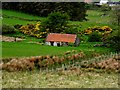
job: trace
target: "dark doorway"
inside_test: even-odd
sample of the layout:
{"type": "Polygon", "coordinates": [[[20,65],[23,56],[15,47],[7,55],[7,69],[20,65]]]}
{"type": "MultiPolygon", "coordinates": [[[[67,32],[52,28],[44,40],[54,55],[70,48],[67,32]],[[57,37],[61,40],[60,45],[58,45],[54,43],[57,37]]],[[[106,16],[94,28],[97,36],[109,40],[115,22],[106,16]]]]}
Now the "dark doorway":
{"type": "Polygon", "coordinates": [[[57,46],[60,46],[60,43],[57,43],[57,46]]]}
{"type": "Polygon", "coordinates": [[[53,45],[54,47],[54,42],[50,42],[52,47],[53,45]]]}

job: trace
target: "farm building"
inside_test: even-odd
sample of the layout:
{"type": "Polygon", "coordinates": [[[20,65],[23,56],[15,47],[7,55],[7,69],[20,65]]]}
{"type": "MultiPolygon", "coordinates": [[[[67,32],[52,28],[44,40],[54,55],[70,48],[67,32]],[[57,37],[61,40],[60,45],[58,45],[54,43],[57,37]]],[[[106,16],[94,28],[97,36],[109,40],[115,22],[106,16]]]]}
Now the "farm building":
{"type": "Polygon", "coordinates": [[[70,42],[71,43],[74,43],[75,46],[78,46],[80,43],[80,41],[78,37],[76,36],[78,35],[72,34],[63,34],[55,33],[52,33],[48,34],[46,38],[46,43],[45,41],[46,45],[57,46],[68,46],[70,42]]]}

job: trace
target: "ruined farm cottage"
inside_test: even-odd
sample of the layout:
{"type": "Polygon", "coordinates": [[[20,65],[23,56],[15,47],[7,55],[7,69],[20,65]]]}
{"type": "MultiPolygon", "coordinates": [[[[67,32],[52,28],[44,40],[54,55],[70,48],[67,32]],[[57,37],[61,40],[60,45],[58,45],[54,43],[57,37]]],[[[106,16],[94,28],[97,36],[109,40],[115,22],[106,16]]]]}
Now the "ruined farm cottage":
{"type": "Polygon", "coordinates": [[[80,42],[79,37],[78,39],[77,35],[73,34],[63,34],[55,33],[52,33],[48,34],[46,38],[46,43],[45,41],[46,45],[57,46],[68,46],[70,42],[71,43],[74,43],[75,46],[79,46],[80,42]]]}

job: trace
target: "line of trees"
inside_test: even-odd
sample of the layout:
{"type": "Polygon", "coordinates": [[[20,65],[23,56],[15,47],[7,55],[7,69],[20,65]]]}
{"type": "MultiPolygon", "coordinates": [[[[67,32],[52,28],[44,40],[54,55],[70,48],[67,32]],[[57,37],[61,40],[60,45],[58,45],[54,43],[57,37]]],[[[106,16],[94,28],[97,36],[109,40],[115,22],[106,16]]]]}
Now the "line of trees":
{"type": "Polygon", "coordinates": [[[52,13],[50,12],[59,11],[63,13],[67,13],[70,17],[70,21],[71,20],[79,21],[86,20],[85,15],[86,17],[86,12],[85,3],[83,2],[3,2],[2,4],[2,8],[5,9],[14,10],[27,13],[40,16],[44,17],[48,16],[48,14],[52,13]]]}

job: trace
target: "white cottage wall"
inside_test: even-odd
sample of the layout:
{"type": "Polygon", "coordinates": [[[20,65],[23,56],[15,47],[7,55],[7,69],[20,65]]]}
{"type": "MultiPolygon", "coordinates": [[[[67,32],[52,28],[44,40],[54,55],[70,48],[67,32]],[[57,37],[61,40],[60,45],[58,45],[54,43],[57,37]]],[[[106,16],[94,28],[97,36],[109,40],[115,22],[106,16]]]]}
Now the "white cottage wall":
{"type": "Polygon", "coordinates": [[[50,42],[46,42],[46,45],[51,45],[51,43],[50,42]]]}
{"type": "Polygon", "coordinates": [[[53,42],[55,43],[52,45],[57,46],[57,42],[53,42]]]}

